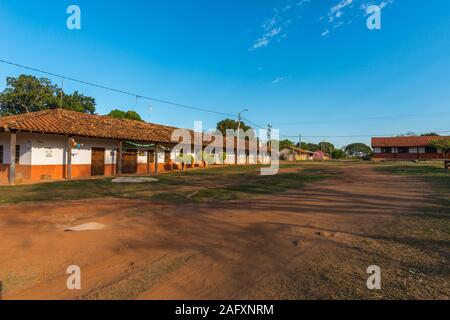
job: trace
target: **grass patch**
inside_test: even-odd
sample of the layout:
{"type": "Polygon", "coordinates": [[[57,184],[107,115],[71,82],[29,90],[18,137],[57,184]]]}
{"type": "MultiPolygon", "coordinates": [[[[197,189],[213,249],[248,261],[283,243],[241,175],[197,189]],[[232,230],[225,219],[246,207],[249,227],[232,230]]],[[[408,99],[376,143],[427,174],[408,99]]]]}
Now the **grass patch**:
{"type": "Polygon", "coordinates": [[[227,179],[231,177],[226,177],[221,181],[226,185],[203,188],[192,193],[172,191],[169,193],[165,192],[155,194],[152,198],[155,200],[175,202],[190,202],[213,201],[221,201],[243,199],[251,198],[257,195],[272,194],[280,193],[295,189],[300,189],[307,183],[335,177],[337,173],[328,169],[319,169],[311,168],[300,171],[285,173],[280,173],[274,176],[262,176],[253,172],[242,173],[238,177],[234,177],[227,179]]]}
{"type": "Polygon", "coordinates": [[[0,187],[0,204],[9,204],[36,201],[80,200],[85,199],[108,198],[147,199],[177,203],[184,202],[215,200],[229,200],[245,198],[254,195],[277,193],[292,189],[301,188],[305,183],[336,176],[331,168],[318,168],[309,166],[305,169],[299,164],[288,164],[279,166],[283,169],[295,168],[299,169],[291,172],[280,173],[274,176],[261,176],[259,170],[262,166],[243,166],[221,167],[204,170],[195,170],[161,175],[158,182],[130,183],[120,184],[112,182],[113,178],[67,181],[30,185],[8,186],[0,187]]]}

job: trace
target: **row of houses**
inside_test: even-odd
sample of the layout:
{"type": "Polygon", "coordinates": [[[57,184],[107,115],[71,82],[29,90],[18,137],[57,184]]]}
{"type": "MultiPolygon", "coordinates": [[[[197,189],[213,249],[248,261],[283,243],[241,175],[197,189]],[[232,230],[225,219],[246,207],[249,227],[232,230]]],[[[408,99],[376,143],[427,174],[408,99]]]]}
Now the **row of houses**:
{"type": "MultiPolygon", "coordinates": [[[[109,176],[125,174],[157,174],[161,172],[182,169],[176,160],[179,155],[172,150],[176,144],[172,140],[172,134],[178,128],[137,121],[113,118],[108,116],[92,115],[61,109],[56,109],[0,118],[0,184],[78,178],[85,178],[93,176],[109,176]]],[[[251,164],[271,162],[268,153],[250,153],[247,140],[246,148],[237,154],[235,140],[234,152],[227,153],[226,142],[218,144],[227,155],[224,164],[245,163],[251,164]]],[[[198,167],[205,166],[206,162],[200,160],[200,155],[193,150],[185,154],[194,160],[188,167],[198,167]]],[[[223,163],[222,154],[211,154],[213,163],[223,163]]],[[[212,142],[204,142],[204,147],[212,142]]]]}
{"type": "MultiPolygon", "coordinates": [[[[61,109],[57,109],[0,118],[0,184],[34,181],[81,178],[96,176],[109,176],[125,174],[156,174],[160,172],[183,169],[176,158],[180,155],[173,151],[176,144],[172,139],[172,135],[178,128],[137,121],[111,118],[106,116],[92,115],[61,109]]],[[[432,141],[448,137],[423,136],[412,137],[372,138],[372,145],[374,152],[373,158],[377,160],[424,160],[443,159],[442,151],[431,146],[432,141]]],[[[217,147],[226,154],[225,164],[253,164],[270,162],[269,152],[258,149],[255,153],[251,151],[247,140],[244,148],[238,152],[236,138],[232,143],[231,153],[226,141],[218,141],[212,140],[217,143],[217,147]]],[[[290,161],[307,160],[330,160],[330,155],[321,151],[313,152],[295,147],[288,147],[280,152],[281,159],[290,161]]],[[[199,167],[207,165],[194,149],[186,155],[192,158],[193,162],[186,165],[199,167]]],[[[219,153],[211,154],[212,164],[223,163],[222,157],[219,153]]],[[[207,138],[202,148],[211,143],[207,138]]],[[[189,135],[194,135],[194,131],[190,131],[189,135]]]]}
{"type": "MultiPolygon", "coordinates": [[[[432,146],[432,141],[443,139],[450,139],[450,136],[408,136],[404,137],[376,137],[372,138],[373,159],[376,160],[440,160],[444,159],[444,155],[443,150],[432,146]]],[[[330,160],[330,155],[321,151],[313,152],[292,146],[290,146],[280,151],[280,159],[288,161],[315,160],[330,160]]]]}

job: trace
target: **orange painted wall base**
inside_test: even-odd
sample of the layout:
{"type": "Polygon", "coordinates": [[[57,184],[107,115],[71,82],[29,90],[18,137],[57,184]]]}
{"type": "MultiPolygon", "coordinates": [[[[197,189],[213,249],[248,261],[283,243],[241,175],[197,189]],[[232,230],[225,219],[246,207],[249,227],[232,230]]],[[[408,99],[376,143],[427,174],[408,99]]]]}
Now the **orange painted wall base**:
{"type": "MultiPolygon", "coordinates": [[[[46,181],[57,180],[61,180],[67,177],[67,165],[33,165],[29,166],[21,165],[16,165],[16,183],[46,181]]],[[[83,178],[87,178],[91,177],[91,165],[72,165],[72,179],[83,178]]],[[[137,174],[142,175],[153,175],[155,172],[155,164],[137,164],[137,174]]],[[[162,163],[158,165],[158,171],[161,173],[176,170],[182,170],[181,166],[174,163],[162,163]]],[[[9,166],[8,164],[0,164],[0,184],[8,184],[9,166]]],[[[114,176],[117,172],[117,166],[114,164],[105,164],[105,172],[104,176],[114,176]]],[[[187,165],[186,168],[192,168],[192,165],[187,165]]],[[[203,167],[203,165],[197,165],[194,167],[203,167]]]]}

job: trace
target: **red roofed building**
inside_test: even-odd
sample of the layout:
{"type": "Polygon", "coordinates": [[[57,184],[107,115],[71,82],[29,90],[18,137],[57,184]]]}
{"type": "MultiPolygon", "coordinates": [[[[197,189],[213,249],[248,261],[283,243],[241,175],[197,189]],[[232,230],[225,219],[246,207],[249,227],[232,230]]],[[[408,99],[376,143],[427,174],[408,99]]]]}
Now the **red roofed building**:
{"type": "Polygon", "coordinates": [[[85,178],[93,176],[111,176],[125,174],[139,174],[143,175],[156,174],[163,171],[179,170],[185,167],[179,161],[179,156],[186,156],[195,161],[186,167],[203,167],[207,162],[200,156],[207,152],[206,147],[213,147],[208,151],[210,164],[253,164],[270,162],[269,154],[260,148],[255,152],[258,142],[247,139],[237,154],[237,139],[227,139],[208,134],[196,133],[192,130],[183,130],[191,139],[181,141],[176,129],[178,128],[131,120],[117,119],[111,117],[87,114],[61,109],[54,109],[19,115],[0,117],[0,183],[15,183],[62,179],[85,178]],[[196,136],[200,135],[199,150],[195,149],[194,143],[196,136]],[[175,148],[179,143],[183,146],[182,150],[175,148]],[[226,158],[220,157],[221,152],[226,154],[226,158]]]}
{"type": "Polygon", "coordinates": [[[409,136],[405,137],[385,137],[387,138],[376,137],[372,138],[372,147],[374,150],[374,154],[373,159],[410,160],[436,160],[443,159],[443,155],[442,150],[434,148],[431,144],[433,141],[443,139],[450,139],[450,136],[409,136]]]}

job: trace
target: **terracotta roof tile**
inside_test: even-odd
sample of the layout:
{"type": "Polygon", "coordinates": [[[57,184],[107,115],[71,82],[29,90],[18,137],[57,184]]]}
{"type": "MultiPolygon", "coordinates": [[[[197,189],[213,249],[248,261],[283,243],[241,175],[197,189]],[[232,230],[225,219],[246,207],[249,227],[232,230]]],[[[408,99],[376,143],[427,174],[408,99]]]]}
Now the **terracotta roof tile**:
{"type": "Polygon", "coordinates": [[[445,138],[446,139],[450,139],[450,136],[410,136],[406,137],[390,137],[384,138],[376,137],[372,138],[372,147],[425,147],[430,145],[432,141],[441,139],[445,138]]]}
{"type": "Polygon", "coordinates": [[[131,120],[117,119],[112,117],[86,114],[62,109],[55,109],[26,114],[2,117],[0,119],[0,128],[14,130],[52,134],[72,135],[99,138],[120,139],[138,141],[170,143],[172,132],[178,128],[131,120]]]}
{"type": "MultiPolygon", "coordinates": [[[[155,124],[132,120],[118,119],[107,116],[94,115],[76,112],[64,109],[52,109],[32,113],[10,116],[0,117],[0,130],[13,130],[38,133],[68,135],[87,137],[148,142],[168,143],[169,144],[178,143],[171,140],[172,133],[179,128],[155,124]]],[[[206,147],[213,140],[210,135],[204,134],[204,139],[203,143],[206,147]]],[[[194,143],[194,130],[188,130],[192,138],[192,143],[194,143]]],[[[223,148],[227,145],[224,137],[223,148]]],[[[248,148],[248,141],[245,146],[248,148]]]]}

